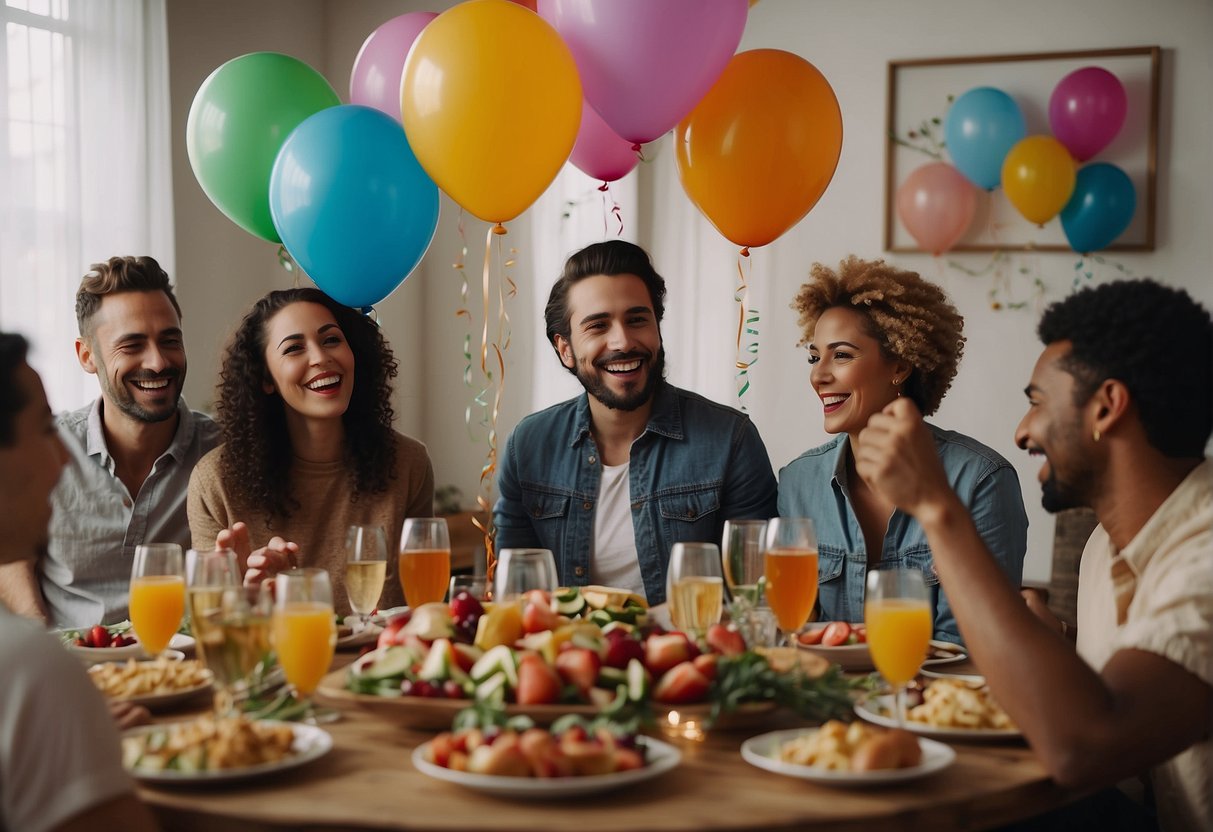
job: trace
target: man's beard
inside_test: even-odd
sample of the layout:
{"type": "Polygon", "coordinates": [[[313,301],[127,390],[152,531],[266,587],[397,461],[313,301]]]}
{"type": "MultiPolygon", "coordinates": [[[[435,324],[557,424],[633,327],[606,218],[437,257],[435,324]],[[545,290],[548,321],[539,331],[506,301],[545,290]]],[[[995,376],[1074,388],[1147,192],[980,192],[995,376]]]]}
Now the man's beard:
{"type": "Polygon", "coordinates": [[[594,362],[594,366],[598,373],[594,374],[584,370],[575,353],[573,357],[576,375],[586,392],[608,408],[626,412],[632,412],[649,402],[664,374],[664,346],[661,346],[652,362],[647,369],[647,377],[643,386],[632,392],[617,394],[607,386],[603,377],[607,372],[604,368],[606,364],[637,359],[647,363],[652,355],[647,352],[637,352],[617,353],[594,362]]]}
{"type": "Polygon", "coordinates": [[[1055,467],[1050,459],[1050,474],[1042,485],[1042,506],[1049,514],[1075,508],[1085,508],[1090,506],[1089,496],[1093,475],[1089,469],[1082,470],[1065,481],[1059,479],[1055,467]]]}
{"type": "MultiPolygon", "coordinates": [[[[102,390],[119,410],[136,420],[147,423],[157,423],[165,421],[176,415],[179,396],[169,405],[153,410],[138,403],[123,382],[116,385],[111,382],[103,364],[98,360],[98,375],[102,390]]],[[[169,379],[171,383],[175,383],[179,392],[182,372],[173,367],[159,374],[139,372],[128,375],[123,381],[137,380],[144,381],[159,379],[169,379]]]]}

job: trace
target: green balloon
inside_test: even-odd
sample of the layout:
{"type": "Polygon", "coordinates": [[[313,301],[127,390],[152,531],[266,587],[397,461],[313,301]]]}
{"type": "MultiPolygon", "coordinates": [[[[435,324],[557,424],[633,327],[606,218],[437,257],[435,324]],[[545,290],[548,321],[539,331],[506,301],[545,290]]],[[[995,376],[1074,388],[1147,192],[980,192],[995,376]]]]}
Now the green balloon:
{"type": "Polygon", "coordinates": [[[278,53],[258,52],[232,59],[213,71],[201,85],[191,105],[186,128],[187,153],[195,176],[210,200],[229,218],[248,232],[275,243],[282,242],[271,218],[268,190],[270,177],[278,152],[290,133],[310,115],[341,103],[337,94],[322,75],[298,59],[278,53]]]}

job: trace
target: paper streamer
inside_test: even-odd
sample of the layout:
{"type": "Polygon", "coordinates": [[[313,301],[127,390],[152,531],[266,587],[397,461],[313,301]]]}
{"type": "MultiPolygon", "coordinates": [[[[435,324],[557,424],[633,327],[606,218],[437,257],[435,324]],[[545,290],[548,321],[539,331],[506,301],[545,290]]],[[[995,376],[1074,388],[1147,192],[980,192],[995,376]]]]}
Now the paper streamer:
{"type": "Polygon", "coordinates": [[[751,265],[749,247],[744,247],[739,251],[737,266],[739,277],[739,284],[735,290],[734,299],[737,303],[739,313],[736,345],[737,395],[742,412],[749,412],[744,402],[744,397],[750,388],[749,370],[758,360],[759,344],[758,342],[760,315],[757,309],[748,307],[748,279],[751,265]],[[743,334],[750,339],[743,347],[743,334]]]}

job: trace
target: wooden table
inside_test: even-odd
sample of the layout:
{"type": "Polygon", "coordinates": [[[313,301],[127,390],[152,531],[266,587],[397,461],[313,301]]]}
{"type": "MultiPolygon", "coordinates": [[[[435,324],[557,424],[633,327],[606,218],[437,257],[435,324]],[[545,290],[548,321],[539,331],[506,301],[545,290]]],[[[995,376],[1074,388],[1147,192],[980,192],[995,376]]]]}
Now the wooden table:
{"type": "Polygon", "coordinates": [[[704,742],[680,742],[684,763],[670,773],[621,792],[549,802],[523,801],[487,796],[428,778],[412,768],[410,753],[431,734],[396,726],[379,716],[348,709],[341,721],[325,726],[335,741],[331,753],[304,767],[245,783],[181,788],[140,787],[140,796],[155,809],[165,829],[178,830],[559,830],[627,832],[642,830],[930,830],[936,832],[989,828],[1035,815],[1068,802],[1079,796],[1056,787],[1024,744],[954,744],[958,756],[954,766],[928,778],[902,785],[860,790],[829,788],[759,770],[740,759],[739,746],[747,736],[765,731],[714,732],[704,742]]]}

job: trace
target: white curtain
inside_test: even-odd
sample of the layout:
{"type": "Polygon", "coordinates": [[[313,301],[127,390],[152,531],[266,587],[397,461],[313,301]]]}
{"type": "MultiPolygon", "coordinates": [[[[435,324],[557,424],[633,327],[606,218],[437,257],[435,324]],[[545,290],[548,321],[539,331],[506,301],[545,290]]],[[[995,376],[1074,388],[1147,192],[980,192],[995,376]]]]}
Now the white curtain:
{"type": "Polygon", "coordinates": [[[31,361],[43,377],[53,409],[76,408],[97,395],[97,382],[80,369],[74,358],[75,321],[74,297],[80,278],[91,263],[113,256],[152,254],[173,277],[175,264],[170,155],[170,121],[165,0],[6,0],[0,11],[5,33],[0,48],[0,328],[25,334],[32,342],[31,361]]]}

